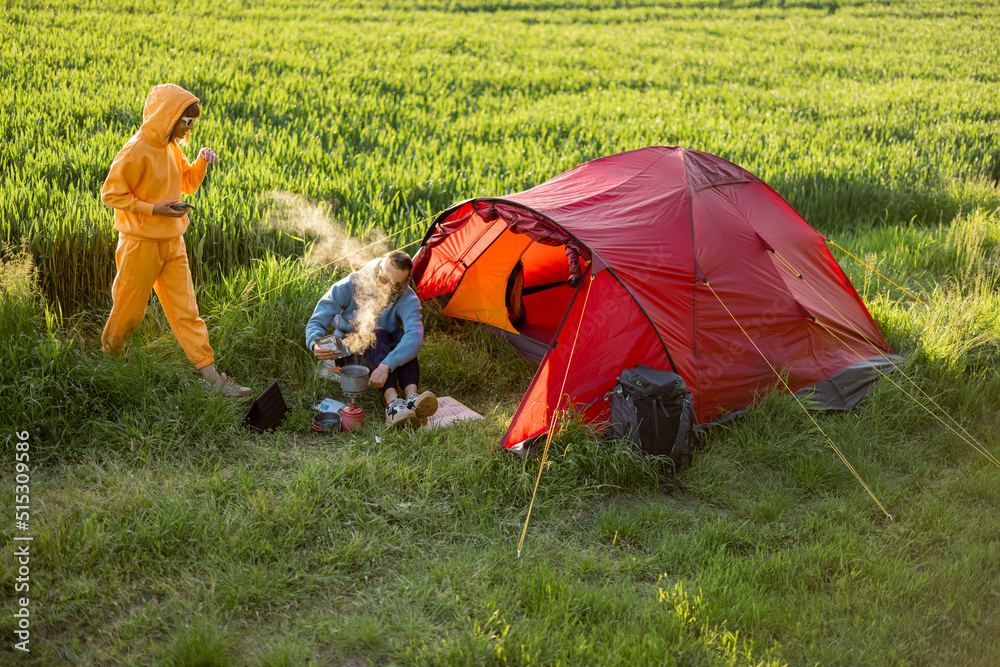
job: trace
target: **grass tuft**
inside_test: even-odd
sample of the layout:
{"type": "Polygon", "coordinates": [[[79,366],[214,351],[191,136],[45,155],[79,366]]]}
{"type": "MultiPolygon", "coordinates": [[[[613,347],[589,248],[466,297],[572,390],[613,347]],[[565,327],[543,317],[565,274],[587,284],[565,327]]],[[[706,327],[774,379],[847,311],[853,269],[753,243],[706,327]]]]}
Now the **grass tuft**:
{"type": "Polygon", "coordinates": [[[175,635],[161,664],[173,667],[228,667],[233,664],[233,641],[226,633],[202,621],[195,621],[181,627],[175,635]]]}

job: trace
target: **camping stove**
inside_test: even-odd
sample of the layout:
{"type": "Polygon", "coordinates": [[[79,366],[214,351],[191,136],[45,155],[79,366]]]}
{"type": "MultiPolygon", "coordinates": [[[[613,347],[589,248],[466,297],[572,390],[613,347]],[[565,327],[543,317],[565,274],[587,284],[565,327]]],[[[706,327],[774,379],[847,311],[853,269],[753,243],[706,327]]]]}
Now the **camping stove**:
{"type": "Polygon", "coordinates": [[[364,412],[362,407],[353,402],[344,407],[341,412],[341,423],[343,432],[349,431],[363,424],[363,418],[364,412]]]}
{"type": "Polygon", "coordinates": [[[357,365],[349,365],[341,368],[341,388],[345,396],[350,400],[350,404],[343,408],[341,424],[344,431],[349,431],[358,426],[362,425],[364,412],[357,402],[366,392],[369,384],[368,377],[368,367],[357,365]]]}

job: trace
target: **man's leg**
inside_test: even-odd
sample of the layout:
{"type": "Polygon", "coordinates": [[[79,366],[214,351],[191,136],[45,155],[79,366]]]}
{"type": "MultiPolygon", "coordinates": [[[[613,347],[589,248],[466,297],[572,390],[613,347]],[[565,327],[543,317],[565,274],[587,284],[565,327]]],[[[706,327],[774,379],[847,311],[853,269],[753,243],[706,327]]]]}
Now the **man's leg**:
{"type": "Polygon", "coordinates": [[[139,325],[144,317],[150,294],[163,263],[158,250],[158,243],[154,241],[141,241],[119,238],[115,254],[117,271],[112,288],[113,306],[102,334],[102,349],[106,352],[117,356],[121,355],[127,342],[139,325]]]}
{"type": "MultiPolygon", "coordinates": [[[[398,396],[397,382],[398,378],[398,370],[389,372],[386,382],[382,389],[384,398],[386,402],[386,427],[397,427],[407,425],[419,425],[419,419],[414,410],[407,405],[405,400],[398,396]]],[[[382,363],[401,338],[403,333],[401,329],[389,334],[382,330],[376,330],[376,344],[367,352],[370,369],[374,369],[382,363]]]]}
{"type": "MultiPolygon", "coordinates": [[[[401,330],[391,334],[379,329],[376,333],[376,342],[365,354],[368,367],[372,371],[380,365],[396,345],[401,337],[401,330]]],[[[397,388],[397,375],[395,371],[390,371],[386,381],[382,388],[383,395],[387,404],[398,397],[397,388]]]]}
{"type": "Polygon", "coordinates": [[[438,410],[438,402],[436,397],[430,390],[418,394],[419,374],[419,365],[417,357],[396,369],[397,377],[400,385],[404,386],[404,394],[407,407],[413,410],[421,424],[426,423],[427,419],[438,410]]]}
{"type": "MultiPolygon", "coordinates": [[[[416,357],[410,361],[398,367],[395,372],[398,384],[403,387],[404,397],[407,408],[412,409],[421,424],[425,424],[428,418],[438,410],[438,402],[436,397],[430,390],[418,394],[419,377],[420,373],[418,360],[416,357]]],[[[400,340],[403,332],[401,330],[397,332],[396,343],[400,340]]]]}
{"type": "Polygon", "coordinates": [[[419,383],[419,364],[417,358],[414,359],[400,366],[396,370],[396,375],[399,385],[403,387],[404,397],[409,398],[413,396],[417,393],[417,387],[419,383]]]}

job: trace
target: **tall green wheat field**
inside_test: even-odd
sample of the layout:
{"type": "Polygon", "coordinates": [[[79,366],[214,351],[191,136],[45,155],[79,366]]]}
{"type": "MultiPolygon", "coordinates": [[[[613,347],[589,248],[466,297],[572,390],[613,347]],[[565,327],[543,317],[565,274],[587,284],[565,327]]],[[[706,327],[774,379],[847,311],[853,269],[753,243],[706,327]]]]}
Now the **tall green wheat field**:
{"type": "Polygon", "coordinates": [[[3,0],[0,4],[0,430],[4,443],[0,475],[5,556],[0,561],[2,663],[49,665],[996,665],[1000,659],[1000,10],[994,0],[353,0],[3,0]],[[316,361],[303,344],[305,322],[328,285],[364,260],[396,247],[413,253],[434,215],[459,200],[523,191],[589,159],[650,145],[678,145],[720,155],[763,178],[824,236],[887,338],[908,360],[847,414],[808,413],[782,391],[764,396],[745,418],[708,430],[677,490],[662,489],[656,467],[570,419],[555,436],[542,471],[520,559],[517,550],[542,460],[493,453],[536,368],[501,341],[426,304],[422,384],[476,409],[485,420],[435,431],[386,432],[375,391],[365,397],[366,425],[350,435],[322,436],[311,431],[312,404],[340,394],[315,375],[316,361]],[[211,146],[222,158],[195,196],[186,242],[197,294],[220,368],[259,392],[277,380],[292,411],[276,432],[256,435],[239,425],[248,405],[202,391],[155,298],[122,359],[100,353],[100,332],[110,310],[116,233],[99,193],[112,158],[139,126],[145,95],[163,81],[182,85],[203,101],[186,155],[211,146]],[[834,443],[893,519],[889,520],[829,444],[834,443]]]}

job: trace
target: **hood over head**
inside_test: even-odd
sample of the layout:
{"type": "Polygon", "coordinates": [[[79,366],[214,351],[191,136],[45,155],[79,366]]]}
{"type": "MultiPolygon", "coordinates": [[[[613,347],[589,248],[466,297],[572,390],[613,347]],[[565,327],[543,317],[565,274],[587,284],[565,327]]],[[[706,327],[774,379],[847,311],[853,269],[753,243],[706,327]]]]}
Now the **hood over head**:
{"type": "Polygon", "coordinates": [[[143,110],[143,123],[140,130],[152,138],[157,138],[163,145],[167,144],[174,126],[182,115],[184,110],[191,104],[200,102],[199,98],[183,88],[172,83],[166,83],[154,86],[145,102],[143,110]]]}

